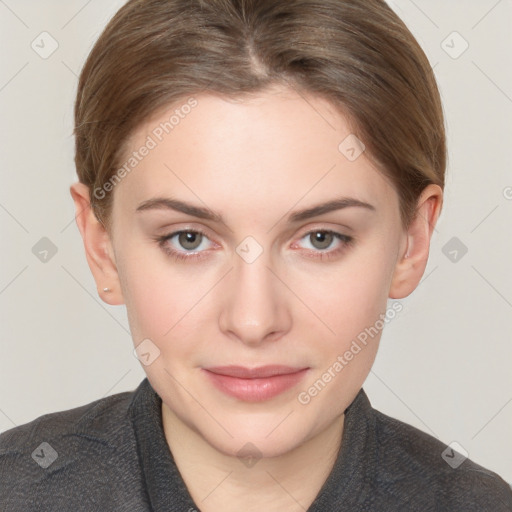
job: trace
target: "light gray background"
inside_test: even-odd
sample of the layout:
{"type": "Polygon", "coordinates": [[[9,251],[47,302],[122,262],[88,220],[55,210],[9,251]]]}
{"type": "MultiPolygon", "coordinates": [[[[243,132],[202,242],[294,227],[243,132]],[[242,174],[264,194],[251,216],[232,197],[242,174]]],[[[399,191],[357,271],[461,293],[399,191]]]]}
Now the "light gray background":
{"type": "MultiPolygon", "coordinates": [[[[424,47],[438,79],[444,104],[448,134],[449,158],[445,206],[432,243],[430,261],[419,289],[402,302],[405,310],[385,329],[377,361],[364,387],[375,407],[434,435],[447,444],[456,440],[473,459],[512,482],[512,225],[511,119],[512,115],[512,0],[396,0],[389,2],[424,47]],[[467,254],[451,252],[454,236],[467,248],[467,254]],[[464,43],[454,30],[470,45],[460,56],[464,43]]],[[[72,112],[78,73],[97,36],[124,0],[0,0],[1,65],[0,70],[0,126],[1,153],[0,224],[2,245],[0,273],[0,432],[25,423],[43,414],[75,407],[111,394],[134,389],[146,375],[135,357],[124,307],[109,307],[98,298],[95,284],[87,266],[68,188],[76,178],[73,161],[72,112]],[[30,47],[43,31],[48,31],[60,47],[45,60],[30,47]],[[31,251],[43,236],[49,238],[58,250],[45,264],[31,251]]]]}

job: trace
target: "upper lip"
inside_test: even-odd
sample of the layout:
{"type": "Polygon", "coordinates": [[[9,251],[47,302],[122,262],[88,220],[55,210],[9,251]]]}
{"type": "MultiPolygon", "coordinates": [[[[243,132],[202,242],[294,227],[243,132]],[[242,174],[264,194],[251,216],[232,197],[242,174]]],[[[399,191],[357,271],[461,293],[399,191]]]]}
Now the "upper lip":
{"type": "Polygon", "coordinates": [[[213,373],[238,378],[250,379],[261,378],[266,378],[281,375],[296,373],[307,368],[292,367],[283,365],[269,365],[252,368],[250,368],[239,366],[232,365],[228,366],[220,366],[204,368],[206,370],[213,373]]]}

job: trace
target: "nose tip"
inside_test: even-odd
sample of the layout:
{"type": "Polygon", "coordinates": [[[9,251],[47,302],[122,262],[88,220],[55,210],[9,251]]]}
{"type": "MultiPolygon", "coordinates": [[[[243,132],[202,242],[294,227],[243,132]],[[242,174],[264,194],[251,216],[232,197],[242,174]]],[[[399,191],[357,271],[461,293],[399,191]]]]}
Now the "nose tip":
{"type": "Polygon", "coordinates": [[[277,308],[269,305],[269,307],[255,305],[254,298],[248,302],[243,303],[238,301],[235,307],[228,313],[226,329],[240,341],[247,345],[255,346],[267,341],[275,340],[279,333],[279,320],[276,314],[277,308]]]}

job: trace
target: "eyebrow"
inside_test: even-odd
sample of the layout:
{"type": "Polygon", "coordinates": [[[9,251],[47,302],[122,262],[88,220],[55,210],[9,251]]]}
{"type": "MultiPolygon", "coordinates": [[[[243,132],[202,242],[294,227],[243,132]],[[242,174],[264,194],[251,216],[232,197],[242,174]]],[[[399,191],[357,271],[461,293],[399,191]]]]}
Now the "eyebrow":
{"type": "MultiPolygon", "coordinates": [[[[136,212],[141,212],[151,210],[173,210],[202,219],[225,224],[223,217],[218,213],[214,212],[207,208],[196,206],[176,199],[166,198],[153,198],[143,202],[137,207],[136,212]]],[[[302,221],[334,211],[352,207],[360,207],[372,211],[376,211],[374,206],[366,202],[361,201],[357,199],[348,197],[341,197],[309,208],[297,211],[289,215],[287,221],[291,223],[302,221]]]]}

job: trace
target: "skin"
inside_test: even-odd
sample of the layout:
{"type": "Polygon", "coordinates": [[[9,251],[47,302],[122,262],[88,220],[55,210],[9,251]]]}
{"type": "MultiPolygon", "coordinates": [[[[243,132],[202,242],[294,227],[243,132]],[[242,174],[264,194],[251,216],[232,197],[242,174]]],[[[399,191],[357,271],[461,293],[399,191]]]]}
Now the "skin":
{"type": "MultiPolygon", "coordinates": [[[[203,511],[260,510],[305,510],[313,501],[333,466],[340,445],[345,410],[357,395],[373,364],[380,337],[380,332],[307,404],[299,403],[298,394],[307,389],[349,348],[353,340],[386,312],[388,298],[400,299],[410,294],[419,283],[427,263],[431,237],[442,206],[442,189],[430,184],[418,199],[418,214],[406,231],[400,221],[398,193],[364,154],[350,162],[337,147],[352,131],[346,119],[320,97],[303,98],[293,90],[275,87],[243,102],[208,94],[197,96],[198,105],[115,187],[110,229],[105,229],[90,210],[88,187],[77,182],[71,188],[88,261],[102,299],[109,304],[126,304],[135,347],[148,337],[161,353],[150,365],[143,367],[153,388],[162,398],[163,429],[171,451],[192,497],[203,511]],[[263,402],[247,402],[226,395],[213,386],[201,368],[232,363],[249,367],[276,364],[310,368],[302,381],[290,390],[263,402]],[[158,197],[175,198],[222,214],[224,223],[205,220],[168,209],[135,210],[142,202],[158,197]],[[290,213],[344,196],[366,202],[376,209],[350,206],[293,224],[286,221],[290,213]],[[205,231],[188,245],[176,235],[165,245],[189,257],[185,260],[173,260],[155,239],[179,230],[205,231]],[[264,251],[250,264],[235,251],[248,235],[254,238],[264,251]],[[262,458],[249,468],[236,453],[250,441],[262,458]],[[353,238],[352,245],[329,236],[323,243],[308,232],[330,230],[353,238]],[[189,256],[202,252],[202,260],[189,256]],[[317,257],[331,252],[331,259],[317,257]]],[[[139,149],[155,127],[168,118],[176,104],[139,127],[131,141],[131,151],[139,149]]]]}

